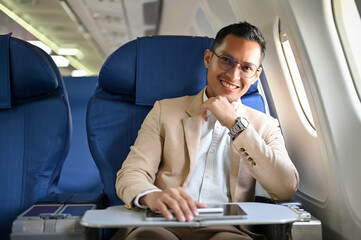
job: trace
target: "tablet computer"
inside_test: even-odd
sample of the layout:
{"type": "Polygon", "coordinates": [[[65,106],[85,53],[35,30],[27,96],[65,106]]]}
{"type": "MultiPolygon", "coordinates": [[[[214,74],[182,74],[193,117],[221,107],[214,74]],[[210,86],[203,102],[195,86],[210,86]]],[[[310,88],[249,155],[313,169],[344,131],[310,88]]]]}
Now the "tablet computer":
{"type": "MultiPolygon", "coordinates": [[[[217,219],[217,220],[222,219],[246,218],[247,217],[247,213],[237,204],[211,204],[206,208],[199,208],[198,210],[199,214],[198,216],[194,216],[193,221],[197,221],[217,219]]],[[[150,221],[178,221],[175,216],[173,213],[173,215],[173,219],[169,220],[168,220],[158,211],[152,211],[148,208],[145,213],[145,220],[150,221]]]]}

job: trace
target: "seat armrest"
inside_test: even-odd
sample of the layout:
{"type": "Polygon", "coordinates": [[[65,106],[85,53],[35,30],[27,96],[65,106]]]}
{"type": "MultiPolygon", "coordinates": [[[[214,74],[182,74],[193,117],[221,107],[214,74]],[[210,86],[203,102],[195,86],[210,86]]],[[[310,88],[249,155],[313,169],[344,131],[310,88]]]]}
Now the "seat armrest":
{"type": "Polygon", "coordinates": [[[255,202],[268,203],[272,204],[276,204],[286,206],[296,206],[300,208],[303,208],[303,206],[301,202],[293,200],[292,199],[288,201],[276,201],[270,198],[263,196],[255,196],[255,202]]]}
{"type": "Polygon", "coordinates": [[[87,210],[104,208],[105,195],[101,193],[88,193],[62,194],[51,194],[39,200],[32,206],[18,216],[13,223],[11,236],[11,240],[34,239],[88,239],[87,236],[92,236],[92,239],[102,239],[103,231],[100,229],[92,229],[81,226],[80,221],[81,218],[87,210]]]}
{"type": "Polygon", "coordinates": [[[104,208],[108,205],[106,205],[107,200],[106,199],[106,195],[102,193],[54,193],[56,194],[51,194],[41,199],[34,204],[56,204],[54,203],[61,204],[96,204],[97,208],[100,209],[104,208]]]}

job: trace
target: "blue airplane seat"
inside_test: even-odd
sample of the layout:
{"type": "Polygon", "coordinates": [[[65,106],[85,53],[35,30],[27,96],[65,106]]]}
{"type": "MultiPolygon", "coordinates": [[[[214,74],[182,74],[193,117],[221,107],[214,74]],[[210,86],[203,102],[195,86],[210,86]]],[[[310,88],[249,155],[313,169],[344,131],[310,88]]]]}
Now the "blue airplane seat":
{"type": "Polygon", "coordinates": [[[62,78],[58,69],[50,56],[40,49],[24,41],[13,37],[9,35],[0,35],[0,186],[1,203],[0,208],[0,233],[1,239],[9,239],[12,223],[18,215],[41,198],[54,192],[64,160],[69,150],[71,131],[71,115],[67,95],[62,78]]]}
{"type": "MultiPolygon", "coordinates": [[[[91,153],[99,169],[104,191],[109,197],[114,197],[112,204],[119,204],[123,203],[115,196],[115,185],[116,173],[120,168],[136,138],[139,129],[144,119],[156,100],[187,95],[194,95],[206,86],[206,70],[203,59],[205,50],[211,48],[214,39],[203,37],[177,36],[153,36],[139,38],[122,46],[110,55],[101,68],[96,89],[88,104],[87,119],[87,126],[88,140],[91,153]]],[[[245,96],[245,103],[255,107],[264,112],[263,98],[259,95],[256,82],[245,96]]]]}
{"type": "Polygon", "coordinates": [[[72,116],[72,140],[69,152],[64,163],[56,190],[57,193],[102,193],[102,184],[99,177],[99,171],[90,153],[87,139],[86,126],[86,112],[88,101],[94,90],[96,84],[98,80],[98,76],[78,77],[64,76],[63,79],[67,90],[72,116]]]}

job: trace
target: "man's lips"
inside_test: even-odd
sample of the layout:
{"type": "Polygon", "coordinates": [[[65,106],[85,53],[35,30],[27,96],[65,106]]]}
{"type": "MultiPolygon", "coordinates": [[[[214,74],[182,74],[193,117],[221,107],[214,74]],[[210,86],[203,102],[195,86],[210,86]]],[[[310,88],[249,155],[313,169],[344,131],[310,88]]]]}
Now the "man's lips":
{"type": "Polygon", "coordinates": [[[239,86],[224,80],[220,80],[220,82],[222,85],[223,86],[230,89],[234,89],[239,88],[239,86]]]}

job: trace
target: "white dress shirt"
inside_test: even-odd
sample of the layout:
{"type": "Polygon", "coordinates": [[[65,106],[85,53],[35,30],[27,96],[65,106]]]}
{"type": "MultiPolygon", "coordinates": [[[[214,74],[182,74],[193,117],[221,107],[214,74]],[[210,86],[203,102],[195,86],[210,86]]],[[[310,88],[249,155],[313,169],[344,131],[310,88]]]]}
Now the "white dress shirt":
{"type": "MultiPolygon", "coordinates": [[[[204,203],[223,203],[231,201],[229,180],[230,172],[230,137],[228,134],[229,130],[220,124],[210,111],[207,111],[208,121],[203,120],[200,143],[195,166],[189,182],[185,189],[192,199],[204,203]]],[[[135,206],[142,208],[146,208],[147,207],[139,204],[139,199],[145,195],[152,192],[160,191],[162,190],[149,190],[137,195],[134,201],[135,206]]],[[[203,102],[207,101],[206,91],[204,91],[203,102]]],[[[236,108],[239,104],[240,100],[236,104],[236,108]]]]}
{"type": "MultiPolygon", "coordinates": [[[[228,134],[229,130],[223,126],[219,122],[209,110],[207,113],[208,121],[203,120],[200,143],[197,156],[195,167],[190,180],[185,189],[186,191],[193,199],[203,203],[223,203],[231,201],[229,180],[230,172],[230,138],[228,134]]],[[[207,101],[206,91],[204,91],[203,102],[207,101]]],[[[236,103],[238,106],[239,102],[236,103]]]]}

